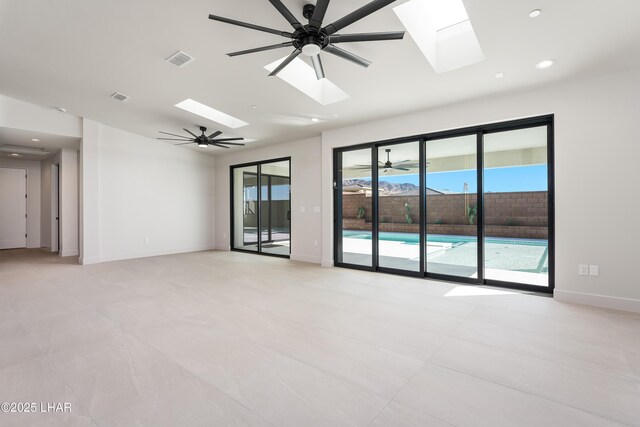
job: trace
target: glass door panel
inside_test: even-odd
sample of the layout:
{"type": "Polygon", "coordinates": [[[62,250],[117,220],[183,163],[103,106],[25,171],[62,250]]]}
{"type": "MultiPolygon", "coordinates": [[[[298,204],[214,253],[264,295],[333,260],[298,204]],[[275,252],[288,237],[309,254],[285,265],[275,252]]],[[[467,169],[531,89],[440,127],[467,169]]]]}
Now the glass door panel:
{"type": "Polygon", "coordinates": [[[377,148],[378,165],[378,267],[417,272],[421,271],[420,264],[421,257],[420,250],[420,194],[419,173],[420,143],[416,141],[407,143],[381,146],[377,148]]]}
{"type": "Polygon", "coordinates": [[[341,162],[338,166],[341,176],[340,194],[342,211],[340,215],[341,223],[337,231],[338,247],[342,249],[337,254],[337,262],[342,263],[369,267],[373,266],[372,250],[373,246],[372,233],[373,222],[372,211],[372,177],[371,162],[372,150],[369,148],[362,150],[346,151],[341,154],[341,162]]]}
{"type": "Polygon", "coordinates": [[[261,211],[260,215],[261,243],[262,252],[271,254],[290,255],[290,220],[291,216],[290,197],[289,160],[280,162],[266,163],[261,165],[261,211]]]}
{"type": "Polygon", "coordinates": [[[477,145],[477,134],[458,137],[426,141],[426,246],[426,272],[436,274],[474,279],[478,278],[478,212],[477,145]]]}
{"type": "Polygon", "coordinates": [[[258,251],[258,181],[258,170],[257,166],[249,166],[247,167],[237,168],[233,169],[234,186],[233,185],[234,239],[232,243],[232,248],[253,251],[258,251]]]}
{"type": "Polygon", "coordinates": [[[485,250],[484,273],[486,279],[545,287],[549,286],[548,268],[549,264],[548,172],[547,145],[547,126],[484,134],[484,168],[485,250]]]}

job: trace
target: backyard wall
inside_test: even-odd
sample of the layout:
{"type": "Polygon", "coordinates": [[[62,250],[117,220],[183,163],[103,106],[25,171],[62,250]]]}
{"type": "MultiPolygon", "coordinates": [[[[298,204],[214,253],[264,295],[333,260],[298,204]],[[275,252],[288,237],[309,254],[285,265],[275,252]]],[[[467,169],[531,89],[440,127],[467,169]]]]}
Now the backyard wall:
{"type": "MultiPolygon", "coordinates": [[[[509,193],[485,193],[485,232],[487,236],[498,237],[547,239],[547,192],[511,192],[509,193]]],[[[477,233],[477,226],[469,223],[466,213],[465,194],[460,194],[427,195],[427,232],[432,234],[473,235],[477,233]]],[[[419,229],[419,196],[386,196],[379,199],[380,231],[418,233],[419,229]],[[405,215],[405,205],[409,205],[412,223],[408,225],[405,215]]],[[[354,230],[371,230],[372,212],[372,198],[362,194],[343,194],[343,228],[354,230]],[[356,219],[359,206],[365,207],[365,215],[363,219],[356,219]]],[[[471,206],[476,204],[476,194],[468,194],[468,202],[471,206]]]]}

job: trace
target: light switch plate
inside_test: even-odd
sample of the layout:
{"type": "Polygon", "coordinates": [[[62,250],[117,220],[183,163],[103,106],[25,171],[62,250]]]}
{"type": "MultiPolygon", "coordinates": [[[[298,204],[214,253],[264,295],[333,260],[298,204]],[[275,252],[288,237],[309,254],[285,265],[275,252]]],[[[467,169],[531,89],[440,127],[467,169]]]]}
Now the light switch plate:
{"type": "Polygon", "coordinates": [[[597,265],[590,265],[589,268],[589,275],[592,276],[599,276],[599,266],[597,265]]]}

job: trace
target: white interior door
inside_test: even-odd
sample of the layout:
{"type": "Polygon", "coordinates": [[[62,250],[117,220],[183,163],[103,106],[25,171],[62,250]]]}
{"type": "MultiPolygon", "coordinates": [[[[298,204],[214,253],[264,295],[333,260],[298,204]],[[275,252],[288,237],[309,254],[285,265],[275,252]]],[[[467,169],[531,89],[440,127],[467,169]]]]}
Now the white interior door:
{"type": "Polygon", "coordinates": [[[26,196],[27,192],[26,177],[26,169],[0,168],[0,249],[18,248],[22,248],[26,247],[26,196]]]}

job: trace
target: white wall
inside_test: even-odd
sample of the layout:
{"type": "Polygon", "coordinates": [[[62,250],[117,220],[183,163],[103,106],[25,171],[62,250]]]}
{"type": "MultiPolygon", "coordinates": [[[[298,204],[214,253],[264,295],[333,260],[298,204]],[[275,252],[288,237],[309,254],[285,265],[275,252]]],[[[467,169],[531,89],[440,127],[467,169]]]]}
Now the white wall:
{"type": "Polygon", "coordinates": [[[40,227],[41,209],[40,205],[41,195],[41,182],[40,161],[35,161],[4,158],[0,158],[0,167],[13,168],[18,168],[27,170],[27,228],[27,248],[39,248],[41,245],[41,232],[40,227]]]}
{"type": "Polygon", "coordinates": [[[82,248],[81,263],[88,263],[209,249],[214,247],[214,171],[215,161],[213,157],[183,147],[179,147],[136,135],[85,119],[82,146],[82,248]]]}
{"type": "Polygon", "coordinates": [[[53,108],[42,107],[1,95],[0,96],[0,127],[5,127],[17,129],[23,129],[38,132],[77,137],[82,137],[82,128],[81,119],[73,115],[61,113],[53,108]]]}
{"type": "Polygon", "coordinates": [[[272,145],[259,148],[238,151],[216,157],[216,248],[220,250],[229,250],[230,246],[230,184],[229,180],[230,166],[233,165],[291,156],[291,259],[308,262],[320,263],[321,257],[321,208],[320,187],[321,165],[320,161],[321,145],[320,137],[303,140],[272,145]]]}
{"type": "Polygon", "coordinates": [[[332,194],[332,148],[398,137],[551,113],[555,114],[556,238],[556,297],[565,300],[631,310],[640,311],[640,288],[634,267],[638,257],[637,245],[640,240],[640,221],[635,220],[635,213],[640,211],[640,200],[637,196],[640,177],[637,164],[640,157],[640,70],[635,69],[582,81],[576,81],[536,90],[487,98],[408,115],[326,132],[322,136],[323,265],[331,265],[333,261],[332,194]],[[600,277],[577,276],[578,263],[600,265],[600,277]]]}

